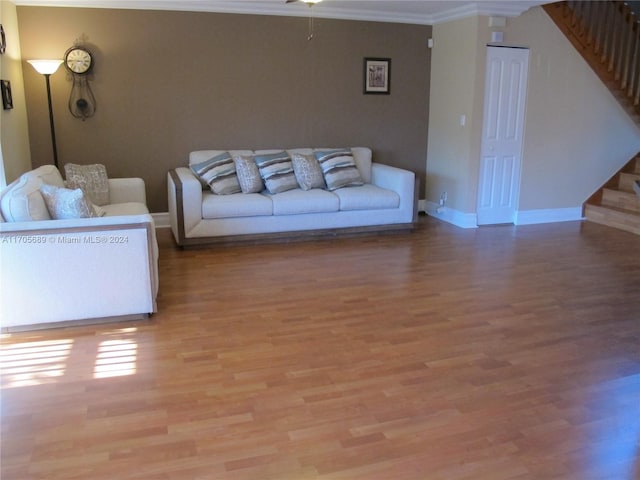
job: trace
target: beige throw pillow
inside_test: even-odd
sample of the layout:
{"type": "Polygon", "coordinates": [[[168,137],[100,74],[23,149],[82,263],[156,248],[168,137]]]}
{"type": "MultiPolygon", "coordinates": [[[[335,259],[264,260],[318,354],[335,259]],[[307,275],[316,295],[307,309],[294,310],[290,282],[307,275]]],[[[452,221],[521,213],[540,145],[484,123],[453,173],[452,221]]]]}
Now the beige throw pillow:
{"type": "Polygon", "coordinates": [[[67,188],[72,189],[81,188],[90,201],[97,205],[108,205],[110,201],[109,194],[109,186],[107,174],[105,165],[100,164],[80,165],[69,163],[65,165],[66,184],[67,188]]]}
{"type": "Polygon", "coordinates": [[[66,219],[89,218],[98,216],[95,211],[91,203],[86,199],[82,190],[78,188],[73,190],[45,184],[41,184],[40,190],[52,219],[66,219]]]}
{"type": "Polygon", "coordinates": [[[234,155],[233,157],[237,175],[240,186],[243,193],[259,193],[265,188],[258,168],[252,156],[234,155]]]}
{"type": "Polygon", "coordinates": [[[318,161],[313,155],[305,155],[297,153],[292,155],[292,163],[296,179],[301,189],[306,191],[315,188],[324,189],[326,186],[322,170],[318,161]]]}

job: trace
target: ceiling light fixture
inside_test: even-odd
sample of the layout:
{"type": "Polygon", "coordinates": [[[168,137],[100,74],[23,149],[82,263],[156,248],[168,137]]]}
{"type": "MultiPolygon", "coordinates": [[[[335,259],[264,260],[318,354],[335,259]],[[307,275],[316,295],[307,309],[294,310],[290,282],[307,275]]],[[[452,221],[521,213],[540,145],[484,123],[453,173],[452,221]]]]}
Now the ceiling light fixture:
{"type": "MultiPolygon", "coordinates": [[[[313,10],[310,10],[309,19],[309,31],[307,40],[309,41],[313,38],[314,34],[313,15],[313,10]]],[[[321,2],[323,0],[286,0],[286,4],[297,2],[299,1],[306,4],[310,7],[316,4],[321,2]]]]}

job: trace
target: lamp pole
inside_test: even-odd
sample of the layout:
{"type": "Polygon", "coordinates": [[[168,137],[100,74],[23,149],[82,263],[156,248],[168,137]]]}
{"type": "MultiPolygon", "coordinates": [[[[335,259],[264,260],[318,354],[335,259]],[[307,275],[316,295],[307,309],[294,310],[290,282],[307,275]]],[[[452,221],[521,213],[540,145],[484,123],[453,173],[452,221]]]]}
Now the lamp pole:
{"type": "Polygon", "coordinates": [[[51,137],[53,153],[54,164],[58,169],[58,163],[57,150],[54,120],[52,105],[51,91],[50,84],[50,78],[51,74],[48,73],[44,74],[46,83],[48,104],[50,125],[51,137]]]}
{"type": "Polygon", "coordinates": [[[62,60],[27,60],[35,69],[40,74],[44,75],[46,84],[49,115],[51,136],[52,144],[54,165],[58,168],[58,163],[56,139],[52,103],[50,81],[50,76],[55,73],[62,62],[62,60]]]}

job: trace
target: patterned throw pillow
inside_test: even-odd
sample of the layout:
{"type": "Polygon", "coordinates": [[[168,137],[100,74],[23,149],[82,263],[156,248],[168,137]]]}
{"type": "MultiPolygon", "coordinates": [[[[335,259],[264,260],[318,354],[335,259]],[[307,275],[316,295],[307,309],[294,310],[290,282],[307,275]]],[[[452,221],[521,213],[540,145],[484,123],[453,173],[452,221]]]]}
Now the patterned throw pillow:
{"type": "Polygon", "coordinates": [[[80,188],[91,201],[97,205],[108,205],[110,200],[109,195],[109,186],[107,174],[105,165],[100,164],[82,165],[67,163],[65,166],[66,186],[70,189],[75,189],[80,188]]]}
{"type": "Polygon", "coordinates": [[[298,184],[302,190],[309,190],[315,188],[319,188],[324,189],[326,186],[322,170],[318,161],[313,155],[305,155],[297,153],[292,155],[292,161],[294,173],[298,184]]]}
{"type": "Polygon", "coordinates": [[[259,170],[252,156],[238,155],[233,156],[238,179],[241,189],[243,193],[258,193],[262,191],[264,187],[259,170]]]}
{"type": "Polygon", "coordinates": [[[240,193],[241,191],[236,172],[234,161],[228,152],[224,152],[205,161],[189,166],[195,175],[208,185],[213,193],[221,195],[240,193]]]}
{"type": "Polygon", "coordinates": [[[294,173],[291,159],[285,151],[272,154],[261,154],[253,156],[261,176],[266,186],[270,193],[274,194],[298,188],[298,184],[294,173]]]}
{"type": "Polygon", "coordinates": [[[345,187],[364,185],[361,177],[353,158],[351,150],[347,149],[337,149],[333,150],[317,151],[313,153],[320,164],[328,190],[334,190],[345,187]]]}
{"type": "Polygon", "coordinates": [[[89,218],[98,216],[94,210],[93,206],[85,197],[83,192],[80,188],[72,190],[42,183],[40,187],[40,191],[45,201],[48,211],[53,219],[66,219],[89,218]]]}

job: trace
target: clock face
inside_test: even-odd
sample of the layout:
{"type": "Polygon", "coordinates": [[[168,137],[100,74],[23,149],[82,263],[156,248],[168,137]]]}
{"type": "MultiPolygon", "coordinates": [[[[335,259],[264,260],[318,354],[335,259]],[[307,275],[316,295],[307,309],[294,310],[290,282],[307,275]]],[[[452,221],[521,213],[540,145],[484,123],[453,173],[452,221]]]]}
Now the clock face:
{"type": "Polygon", "coordinates": [[[81,74],[87,73],[90,69],[92,64],[92,58],[90,53],[86,50],[82,48],[75,47],[68,50],[65,56],[65,65],[72,73],[81,74]]]}

